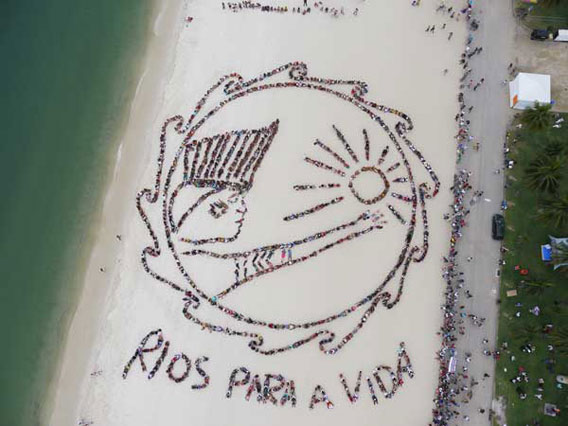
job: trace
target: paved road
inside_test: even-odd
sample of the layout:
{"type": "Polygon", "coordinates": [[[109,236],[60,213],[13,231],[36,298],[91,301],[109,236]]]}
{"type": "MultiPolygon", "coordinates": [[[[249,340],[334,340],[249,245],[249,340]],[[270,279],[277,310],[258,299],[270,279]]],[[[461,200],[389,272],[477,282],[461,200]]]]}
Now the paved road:
{"type": "Polygon", "coordinates": [[[512,115],[508,105],[508,90],[501,82],[508,77],[508,64],[514,61],[513,44],[516,24],[512,14],[511,1],[475,0],[476,18],[481,20],[480,28],[475,32],[472,47],[483,46],[483,52],[470,60],[470,65],[473,69],[471,78],[476,82],[485,77],[485,83],[475,91],[465,89],[465,103],[475,107],[469,115],[471,135],[482,144],[479,152],[469,149],[458,167],[472,172],[471,182],[474,190],[484,190],[484,195],[471,209],[467,226],[463,229],[463,236],[458,248],[458,262],[465,274],[466,286],[474,297],[468,299],[465,295],[459,305],[466,305],[466,312],[487,318],[483,327],[477,327],[467,320],[468,327],[465,335],[457,343],[460,359],[457,368],[468,365],[469,377],[481,383],[473,388],[473,396],[470,402],[462,405],[460,418],[454,424],[489,425],[488,413],[492,403],[494,387],[494,360],[482,354],[483,349],[494,350],[496,343],[499,288],[499,279],[497,275],[500,245],[491,239],[490,226],[492,214],[500,212],[500,204],[503,199],[503,174],[494,174],[495,170],[503,166],[503,146],[507,125],[512,115]],[[464,352],[473,353],[471,362],[466,364],[464,352]],[[492,377],[483,380],[484,373],[488,373],[492,377]],[[486,411],[482,415],[479,411],[480,407],[486,411]],[[487,337],[489,344],[481,343],[487,337]],[[474,258],[467,262],[469,256],[474,258]],[[464,416],[470,417],[468,422],[464,416]]]}

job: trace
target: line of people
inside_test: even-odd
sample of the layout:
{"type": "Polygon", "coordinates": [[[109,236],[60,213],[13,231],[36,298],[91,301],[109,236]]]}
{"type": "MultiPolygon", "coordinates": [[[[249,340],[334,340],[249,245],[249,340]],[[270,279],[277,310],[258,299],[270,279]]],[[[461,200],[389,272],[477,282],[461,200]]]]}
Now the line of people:
{"type": "Polygon", "coordinates": [[[222,9],[234,12],[241,12],[247,10],[257,10],[263,12],[284,14],[285,13],[292,13],[306,15],[316,12],[324,13],[333,17],[337,18],[350,15],[354,16],[358,16],[359,10],[357,7],[349,9],[345,6],[334,7],[328,6],[322,1],[312,1],[310,7],[310,2],[304,0],[302,6],[295,6],[291,7],[287,5],[274,6],[248,0],[242,0],[244,1],[232,2],[222,2],[222,9]]]}
{"type": "MultiPolygon", "coordinates": [[[[462,298],[472,299],[473,295],[465,286],[464,272],[460,270],[457,259],[459,242],[462,237],[462,230],[467,224],[466,220],[470,212],[470,207],[483,195],[483,191],[476,191],[471,194],[472,188],[470,182],[471,173],[463,168],[455,173],[452,187],[453,199],[452,210],[443,217],[451,224],[450,246],[448,254],[444,259],[442,276],[446,284],[444,295],[445,301],[441,308],[445,314],[439,334],[443,340],[438,356],[440,367],[431,424],[445,426],[461,417],[465,421],[469,421],[470,417],[460,411],[463,404],[472,400],[474,387],[480,384],[467,370],[473,355],[468,352],[464,354],[465,363],[459,367],[458,362],[459,356],[457,347],[460,336],[465,336],[467,328],[473,326],[480,327],[484,325],[485,319],[466,311],[465,304],[460,304],[462,298]]],[[[455,117],[459,132],[455,135],[457,154],[457,165],[461,162],[468,146],[473,146],[474,150],[479,150],[479,142],[475,142],[470,132],[470,120],[468,116],[475,107],[466,104],[466,90],[476,91],[485,81],[484,77],[475,82],[470,76],[472,69],[469,64],[472,58],[482,53],[483,46],[470,47],[474,39],[473,32],[478,29],[480,22],[474,17],[473,0],[468,0],[466,6],[459,10],[442,1],[436,10],[457,21],[464,16],[469,32],[459,62],[463,69],[458,96],[459,110],[455,117]]],[[[498,351],[492,352],[485,347],[489,343],[487,339],[483,339],[483,353],[499,357],[498,351]]],[[[436,25],[427,27],[426,32],[433,33],[436,25]]],[[[478,413],[485,414],[485,408],[481,407],[478,413]]],[[[453,33],[449,31],[448,40],[452,39],[453,33]]],[[[489,378],[489,374],[485,373],[482,380],[489,378]]],[[[474,258],[470,256],[466,259],[471,262],[474,258]]],[[[446,29],[446,24],[442,24],[442,30],[446,29]]]]}

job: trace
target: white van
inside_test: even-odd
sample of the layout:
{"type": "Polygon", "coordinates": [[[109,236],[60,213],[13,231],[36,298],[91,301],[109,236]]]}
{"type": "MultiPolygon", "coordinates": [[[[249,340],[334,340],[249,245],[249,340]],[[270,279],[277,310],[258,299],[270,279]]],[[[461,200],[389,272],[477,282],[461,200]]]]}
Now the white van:
{"type": "Polygon", "coordinates": [[[553,40],[559,42],[568,42],[568,30],[566,29],[559,29],[553,33],[553,40]]]}

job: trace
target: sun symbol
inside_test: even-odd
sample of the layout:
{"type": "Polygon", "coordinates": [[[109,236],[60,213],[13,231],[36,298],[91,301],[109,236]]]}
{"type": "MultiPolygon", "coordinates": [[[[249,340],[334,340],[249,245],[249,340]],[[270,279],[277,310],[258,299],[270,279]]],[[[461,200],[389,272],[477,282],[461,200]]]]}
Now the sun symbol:
{"type": "MultiPolygon", "coordinates": [[[[359,202],[367,206],[376,206],[388,197],[411,204],[415,201],[414,195],[406,195],[401,187],[401,192],[396,192],[397,186],[408,185],[410,179],[408,173],[400,172],[406,169],[401,162],[390,158],[390,146],[386,145],[377,157],[373,158],[370,138],[366,129],[362,129],[363,148],[364,152],[361,160],[344,135],[336,126],[332,125],[335,135],[341,144],[342,148],[339,152],[317,138],[313,145],[321,149],[332,161],[327,159],[322,160],[306,156],[303,161],[314,167],[336,176],[336,181],[328,183],[311,183],[292,186],[296,191],[337,189],[342,188],[349,188],[349,194],[336,196],[328,201],[312,206],[304,210],[290,214],[284,217],[284,222],[299,219],[308,215],[326,210],[332,206],[342,203],[350,194],[359,202]]],[[[387,201],[386,206],[391,214],[402,224],[407,224],[408,220],[402,213],[387,201]]]]}

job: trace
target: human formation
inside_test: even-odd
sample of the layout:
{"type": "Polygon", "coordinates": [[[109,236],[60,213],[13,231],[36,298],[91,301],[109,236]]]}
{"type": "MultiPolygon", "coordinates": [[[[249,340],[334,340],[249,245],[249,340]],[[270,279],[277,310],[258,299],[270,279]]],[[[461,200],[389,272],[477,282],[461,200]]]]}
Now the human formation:
{"type": "MultiPolygon", "coordinates": [[[[472,298],[471,293],[465,287],[465,277],[456,260],[458,244],[469,212],[467,199],[472,188],[469,182],[472,173],[462,169],[455,174],[452,189],[454,200],[452,211],[443,217],[451,223],[450,247],[448,256],[444,258],[443,277],[446,283],[443,324],[440,333],[442,346],[438,354],[440,368],[432,424],[447,425],[460,417],[460,406],[470,400],[474,387],[480,383],[468,375],[467,364],[472,360],[472,353],[466,351],[464,358],[466,365],[456,371],[451,364],[459,335],[465,335],[466,324],[482,327],[485,319],[466,312],[460,302],[461,297],[472,298]]],[[[223,82],[233,79],[238,82],[228,81],[225,91],[246,86],[236,73],[223,78],[209,90],[185,125],[183,116],[172,117],[164,123],[160,138],[160,155],[158,159],[158,180],[154,191],[144,190],[137,195],[137,207],[155,243],[153,247],[147,247],[140,258],[146,272],[183,294],[185,316],[209,331],[252,338],[248,345],[257,352],[270,355],[293,349],[321,336],[320,347],[325,353],[334,353],[352,338],[354,333],[348,334],[336,348],[325,350],[323,346],[335,339],[333,333],[317,332],[286,347],[269,350],[262,350],[263,339],[260,334],[238,331],[200,321],[188,311],[197,308],[207,297],[195,288],[189,290],[155,273],[147,266],[147,255],[158,255],[160,249],[147,216],[141,206],[141,198],[154,203],[157,199],[164,158],[166,130],[171,126],[180,134],[186,132],[210,93],[223,82]]],[[[484,77],[477,80],[471,79],[470,60],[484,51],[482,46],[472,48],[473,32],[479,27],[480,21],[474,17],[473,2],[469,0],[466,8],[458,10],[441,3],[437,10],[458,21],[464,15],[471,31],[459,62],[463,69],[458,100],[460,108],[455,118],[459,128],[456,138],[459,163],[468,146],[479,149],[479,143],[470,135],[468,114],[474,109],[466,104],[466,89],[475,92],[485,81],[484,77]]],[[[247,401],[255,394],[258,401],[283,406],[290,402],[291,406],[296,407],[295,382],[286,382],[281,375],[274,375],[273,380],[280,382],[285,390],[283,398],[278,400],[269,392],[270,381],[261,382],[257,374],[253,376],[245,367],[241,367],[244,378],[239,381],[232,376],[226,395],[230,399],[234,387],[249,383],[246,394],[247,401]]],[[[169,342],[165,342],[159,329],[147,335],[124,369],[122,378],[126,378],[133,364],[139,359],[143,371],[148,373],[148,379],[153,378],[167,357],[169,342]],[[162,349],[161,354],[149,372],[142,355],[146,352],[162,349]],[[152,336],[158,337],[153,348],[144,347],[152,336]]],[[[373,373],[375,383],[370,376],[362,380],[368,387],[374,404],[379,404],[374,382],[386,398],[391,398],[402,383],[402,371],[414,376],[410,360],[401,370],[401,360],[407,353],[401,351],[396,373],[384,366],[377,367],[373,373]],[[390,390],[377,374],[382,369],[387,370],[392,383],[390,390]]],[[[377,296],[376,293],[347,310],[318,322],[307,324],[270,324],[246,318],[217,303],[217,297],[209,297],[209,302],[227,314],[245,323],[283,329],[308,328],[315,325],[322,325],[359,308],[377,296]]],[[[257,82],[288,69],[295,82],[276,85],[282,87],[310,87],[310,81],[333,85],[332,80],[310,78],[304,81],[303,63],[297,62],[276,69],[252,81],[257,82]]],[[[246,9],[259,9],[264,12],[309,14],[312,9],[265,6],[249,1],[236,2],[222,2],[222,8],[236,12],[246,9]]],[[[191,360],[183,353],[173,355],[165,371],[172,382],[179,383],[187,379],[192,365],[191,360]]],[[[308,406],[312,409],[321,404],[331,409],[335,406],[321,385],[317,385],[308,406]]],[[[339,376],[348,400],[352,403],[358,402],[362,379],[361,370],[352,391],[343,373],[339,376]]],[[[192,385],[192,389],[202,389],[208,386],[210,378],[199,365],[209,359],[202,356],[195,361],[195,369],[203,379],[203,384],[192,385]]],[[[292,188],[297,191],[338,188],[338,183],[298,184],[292,188]]],[[[416,202],[432,195],[429,191],[418,191],[418,198],[390,195],[415,204],[411,221],[415,221],[416,202]]],[[[393,305],[387,298],[376,298],[358,326],[365,322],[380,301],[390,309],[393,305]]],[[[314,2],[313,8],[335,16],[345,15],[345,11],[324,7],[322,2],[314,2]]],[[[306,157],[306,162],[344,176],[341,170],[306,157]]],[[[521,384],[530,380],[528,374],[522,367],[510,381],[521,384]]],[[[482,354],[499,359],[500,350],[491,351],[485,347],[489,342],[484,338],[482,354]]],[[[381,110],[399,115],[412,128],[411,120],[402,113],[379,105],[381,110]]],[[[320,141],[315,141],[316,145],[332,154],[340,163],[344,163],[342,158],[320,141]]],[[[387,209],[402,223],[406,225],[406,221],[390,203],[387,209]]],[[[475,191],[469,199],[470,207],[483,195],[483,191],[475,191]]],[[[348,153],[354,157],[341,132],[334,126],[348,153]]],[[[399,123],[397,133],[405,140],[406,125],[399,123]]],[[[365,155],[369,160],[368,135],[364,129],[365,155]]],[[[352,94],[355,99],[365,91],[361,85],[352,94]]],[[[531,344],[521,348],[525,353],[534,350],[531,344]]],[[[433,171],[418,152],[419,157],[434,177],[433,171]]],[[[426,27],[426,32],[435,33],[436,25],[426,27]]],[[[81,419],[79,425],[87,425],[93,422],[81,419]]],[[[516,70],[511,63],[508,70],[513,74],[516,70]]],[[[420,6],[420,1],[412,1],[412,6],[420,6]]],[[[448,40],[452,40],[453,32],[448,32],[448,40]]],[[[526,398],[526,393],[520,392],[520,399],[526,398]]],[[[484,373],[482,380],[488,378],[490,374],[484,373]]],[[[408,178],[401,177],[400,182],[406,182],[408,178]]],[[[461,416],[465,421],[469,421],[469,416],[461,416]]],[[[338,196],[332,203],[342,201],[338,196]]],[[[480,408],[479,413],[484,414],[486,409],[480,408]]],[[[289,220],[297,218],[290,216],[283,220],[289,220]]],[[[506,343],[501,350],[508,350],[506,343]]],[[[445,23],[439,29],[447,28],[445,23]]],[[[235,98],[243,95],[236,93],[235,98]]]]}
{"type": "MultiPolygon", "coordinates": [[[[461,294],[471,298],[471,293],[464,289],[464,278],[456,263],[457,245],[468,214],[466,196],[472,188],[469,182],[470,173],[464,170],[456,173],[452,189],[454,196],[453,211],[444,218],[451,222],[452,229],[449,254],[445,259],[443,276],[446,283],[443,326],[441,331],[442,347],[439,353],[440,365],[439,383],[436,391],[435,408],[433,412],[433,424],[445,425],[459,416],[460,401],[468,401],[474,387],[479,384],[473,377],[469,377],[466,365],[459,371],[452,371],[450,361],[455,351],[455,343],[459,335],[464,335],[466,321],[481,328],[485,319],[466,313],[459,304],[461,294]]],[[[202,322],[190,313],[190,309],[198,307],[201,301],[209,299],[197,289],[186,290],[180,286],[156,274],[147,266],[146,255],[154,255],[158,249],[156,244],[143,252],[142,260],[145,270],[157,279],[184,293],[185,301],[184,313],[188,319],[211,331],[251,338],[249,345],[255,351],[270,355],[296,348],[316,338],[324,336],[320,343],[321,350],[327,353],[334,353],[352,338],[354,333],[347,335],[337,347],[327,352],[324,345],[332,341],[335,336],[319,331],[287,347],[268,350],[261,349],[264,340],[260,334],[238,331],[202,322]]],[[[479,145],[469,133],[469,121],[467,114],[472,112],[474,106],[466,106],[465,89],[475,91],[485,82],[484,77],[476,81],[468,79],[472,71],[470,63],[473,57],[482,53],[483,46],[472,48],[473,36],[470,31],[460,62],[464,70],[458,97],[460,110],[456,117],[459,129],[456,139],[458,152],[458,163],[469,145],[478,149],[479,145]]],[[[216,299],[209,298],[210,303],[240,321],[256,325],[285,329],[305,328],[326,323],[346,314],[344,312],[311,324],[270,324],[243,317],[218,303],[216,299]]],[[[289,68],[290,77],[296,76],[295,81],[276,84],[282,86],[310,87],[312,81],[328,84],[325,79],[304,79],[302,65],[297,62],[262,75],[255,83],[289,68]]],[[[161,154],[158,160],[160,174],[165,148],[165,132],[171,124],[179,134],[184,132],[205,101],[207,94],[186,124],[181,116],[173,117],[164,123],[161,136],[161,154]]],[[[464,16],[472,33],[479,27],[480,21],[474,17],[473,5],[470,0],[467,7],[459,11],[441,4],[438,11],[458,20],[460,16],[464,16]]],[[[363,317],[365,321],[380,301],[389,308],[388,299],[377,298],[377,293],[347,309],[352,312],[370,301],[372,309],[363,317]]],[[[159,186],[157,182],[156,191],[143,190],[138,197],[138,208],[152,236],[153,231],[140,204],[141,197],[155,200],[159,186]]],[[[330,409],[333,405],[322,388],[312,396],[311,407],[323,402],[330,409]]],[[[224,78],[211,89],[208,94],[227,79],[234,78],[240,81],[232,83],[232,88],[246,88],[235,73],[224,78]]],[[[406,201],[414,202],[413,222],[417,203],[431,193],[418,191],[417,199],[410,198],[406,201]]],[[[317,185],[307,184],[294,185],[296,191],[316,189],[317,185]]],[[[405,138],[406,125],[400,123],[396,130],[400,137],[405,138]]],[[[390,204],[388,210],[403,223],[407,222],[390,204]]],[[[487,356],[499,357],[499,351],[484,349],[483,353],[487,356]]],[[[345,383],[345,389],[350,400],[357,401],[356,393],[352,394],[345,383]]],[[[403,117],[411,128],[411,121],[403,114],[386,108],[387,112],[392,112],[403,117]]],[[[484,193],[476,190],[471,200],[474,201],[484,193]]],[[[366,382],[374,396],[374,386],[368,377],[366,382]]],[[[326,168],[323,163],[312,160],[313,166],[326,168]]],[[[320,184],[320,187],[333,188],[336,183],[320,184]]],[[[361,375],[358,376],[355,392],[360,388],[361,375]]],[[[435,32],[434,25],[427,28],[427,32],[435,32]]],[[[466,362],[471,359],[471,353],[466,353],[466,362]]],[[[452,38],[453,33],[449,31],[448,40],[452,38]]],[[[421,2],[414,2],[413,6],[419,6],[421,2]]],[[[421,161],[427,165],[420,154],[421,161]]],[[[357,92],[351,94],[356,98],[357,92]]],[[[319,146],[325,148],[320,141],[319,146]]],[[[483,379],[490,376],[485,374],[483,379]]]]}
{"type": "MultiPolygon", "coordinates": [[[[410,378],[414,378],[414,371],[409,357],[406,351],[405,343],[401,342],[397,352],[397,362],[395,370],[388,365],[380,365],[374,368],[371,375],[367,376],[364,381],[367,385],[369,394],[374,405],[379,405],[379,401],[377,389],[385,399],[391,399],[404,384],[404,374],[408,375],[410,378]],[[386,385],[381,376],[381,372],[385,372],[385,377],[386,375],[391,383],[386,385]]],[[[343,373],[339,373],[339,378],[347,399],[352,404],[356,404],[360,399],[363,371],[359,371],[354,387],[351,389],[346,377],[343,373]]],[[[314,390],[311,397],[309,408],[313,409],[320,404],[324,405],[327,409],[332,409],[335,405],[326,392],[322,385],[317,385],[314,390]]]]}
{"type": "Polygon", "coordinates": [[[245,367],[238,367],[233,370],[229,378],[227,390],[225,393],[226,398],[230,399],[233,395],[235,388],[246,387],[245,400],[250,401],[252,396],[258,403],[269,403],[273,405],[282,407],[289,405],[296,408],[297,401],[295,380],[289,380],[280,374],[265,374],[262,379],[259,374],[252,374],[250,370],[245,367]]]}
{"type": "MultiPolygon", "coordinates": [[[[246,82],[237,74],[231,74],[223,77],[206,92],[187,121],[180,115],[165,120],[160,137],[160,152],[157,163],[158,169],[154,188],[141,190],[137,196],[137,207],[154,243],[142,251],[141,260],[144,269],[153,277],[182,293],[184,301],[183,315],[206,331],[247,338],[250,349],[261,354],[272,355],[298,348],[317,339],[321,351],[327,354],[334,354],[349,342],[364,325],[380,304],[389,309],[395,306],[402,296],[406,274],[411,262],[420,262],[427,254],[429,234],[425,200],[436,195],[440,184],[437,176],[419,151],[406,136],[407,131],[413,127],[410,118],[404,113],[375,103],[364,98],[367,88],[365,83],[354,80],[339,80],[308,77],[306,65],[297,61],[277,68],[246,82]],[[274,323],[249,317],[222,304],[222,295],[208,295],[195,283],[184,269],[178,254],[173,257],[186,281],[182,284],[174,282],[154,272],[148,263],[148,257],[158,257],[164,248],[160,246],[156,233],[145,211],[143,202],[155,204],[161,193],[172,193],[172,174],[180,162],[186,161],[186,171],[188,166],[184,153],[195,148],[194,133],[208,118],[215,114],[229,102],[252,93],[273,88],[298,88],[328,93],[351,103],[366,113],[383,128],[392,142],[392,146],[403,159],[401,163],[390,164],[388,168],[393,172],[401,166],[407,171],[406,175],[398,178],[398,182],[406,182],[411,192],[404,194],[392,193],[392,198],[407,203],[412,207],[410,217],[403,218],[391,202],[388,210],[402,223],[408,223],[410,230],[404,242],[400,262],[391,269],[382,283],[370,294],[341,311],[318,320],[301,323],[274,323]],[[196,313],[203,302],[234,319],[236,324],[259,326],[274,330],[319,329],[304,337],[285,346],[268,349],[264,347],[264,336],[260,333],[218,325],[198,319],[196,313]],[[425,183],[416,185],[413,173],[399,140],[386,125],[377,113],[381,112],[393,114],[401,118],[395,127],[396,134],[417,158],[430,176],[434,188],[425,183]],[[364,309],[356,327],[337,341],[334,332],[320,327],[364,309]],[[167,175],[163,176],[167,131],[186,136],[184,142],[173,161],[167,175]],[[226,97],[196,122],[193,119],[202,113],[202,109],[212,92],[219,88],[224,90],[226,97]],[[401,269],[399,289],[395,294],[382,290],[393,277],[401,269]],[[418,220],[424,225],[420,243],[413,241],[414,230],[418,220]],[[289,80],[270,82],[270,77],[287,72],[289,80]],[[338,84],[351,86],[351,93],[345,93],[334,89],[338,84]]],[[[164,208],[162,212],[165,233],[169,242],[172,237],[171,220],[168,209],[164,208]]],[[[335,126],[336,133],[353,161],[357,156],[340,130],[335,126]]],[[[214,191],[220,188],[217,180],[213,179],[206,184],[214,191]]],[[[294,242],[290,242],[279,248],[288,253],[294,242]]],[[[368,135],[363,132],[363,146],[368,147],[368,135]]],[[[261,162],[253,162],[249,177],[261,162]]],[[[299,258],[290,260],[286,257],[286,261],[301,262],[309,259],[299,258]]],[[[385,148],[379,161],[384,160],[389,148],[385,148]]],[[[363,155],[367,156],[368,148],[364,148],[363,155]]],[[[371,219],[381,220],[379,215],[371,219]]],[[[320,163],[312,163],[318,168],[320,163]]],[[[213,155],[211,161],[216,161],[213,155]]]]}
{"type": "MultiPolygon", "coordinates": [[[[162,329],[157,329],[150,332],[143,338],[132,356],[125,365],[122,375],[123,379],[127,378],[131,370],[135,364],[139,363],[141,368],[142,372],[146,373],[149,380],[153,378],[157,373],[166,359],[169,351],[170,341],[165,341],[163,334],[162,329]],[[157,351],[161,351],[149,373],[145,358],[145,354],[157,351]],[[157,339],[155,343],[152,347],[147,343],[153,338],[157,339]]],[[[170,380],[176,383],[182,383],[189,377],[192,367],[191,359],[184,353],[177,353],[171,357],[166,370],[166,374],[170,380]]],[[[201,378],[202,382],[191,385],[191,389],[198,390],[206,388],[210,382],[210,378],[201,365],[210,360],[206,355],[195,359],[194,366],[197,373],[201,378]]]]}
{"type": "MultiPolygon", "coordinates": [[[[392,367],[382,364],[373,368],[372,372],[363,379],[363,372],[359,371],[354,385],[347,380],[347,375],[342,373],[337,376],[345,394],[345,398],[349,404],[357,404],[363,397],[363,393],[367,394],[364,398],[370,398],[374,405],[380,405],[379,398],[391,399],[405,383],[405,375],[411,379],[415,376],[412,364],[406,350],[405,343],[401,342],[398,348],[396,365],[392,367]],[[362,391],[362,387],[368,389],[362,391]]],[[[244,401],[254,401],[264,404],[270,404],[280,407],[296,407],[298,397],[296,381],[287,378],[280,374],[256,374],[245,367],[237,367],[231,372],[225,396],[229,399],[233,398],[237,393],[244,396],[244,401]]],[[[322,384],[318,384],[311,387],[312,391],[309,401],[309,409],[322,408],[333,409],[336,405],[322,384]]],[[[301,391],[302,396],[306,393],[301,391]]]]}

